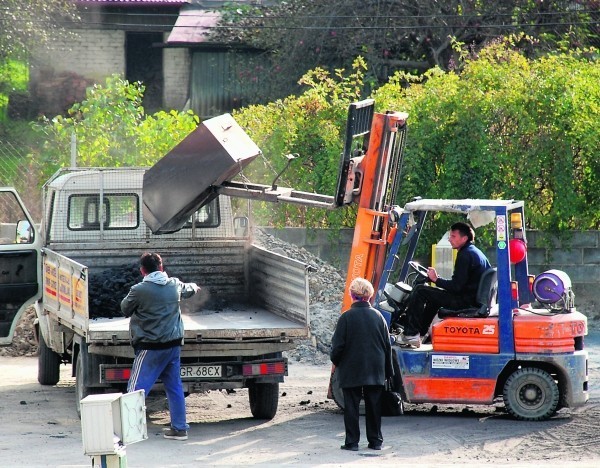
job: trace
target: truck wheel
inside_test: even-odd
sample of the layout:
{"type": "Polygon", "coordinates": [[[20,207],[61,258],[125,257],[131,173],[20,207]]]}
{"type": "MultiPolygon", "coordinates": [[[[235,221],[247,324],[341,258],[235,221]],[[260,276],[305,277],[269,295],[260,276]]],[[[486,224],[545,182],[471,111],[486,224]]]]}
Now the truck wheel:
{"type": "Polygon", "coordinates": [[[275,416],[278,407],[279,389],[279,383],[253,383],[248,386],[249,392],[249,400],[251,412],[255,419],[271,419],[275,416]]]}
{"type": "Polygon", "coordinates": [[[531,421],[548,419],[555,413],[558,405],[560,394],[558,386],[552,376],[547,372],[541,369],[535,368],[522,368],[515,371],[507,380],[504,386],[503,393],[503,399],[508,412],[518,419],[531,421]]]}
{"type": "Polygon", "coordinates": [[[76,376],[75,393],[76,411],[79,418],[81,418],[81,408],[80,401],[88,395],[93,394],[102,393],[104,389],[99,389],[88,386],[85,385],[83,362],[82,351],[80,351],[77,358],[76,363],[76,370],[75,372],[76,376]]]}
{"type": "Polygon", "coordinates": [[[339,380],[339,376],[336,368],[331,376],[330,385],[331,383],[332,396],[334,401],[340,409],[344,410],[344,397],[342,388],[340,386],[339,380]]]}
{"type": "Polygon", "coordinates": [[[49,348],[44,339],[42,334],[40,332],[39,337],[38,371],[38,382],[42,385],[54,385],[58,383],[60,378],[60,367],[61,359],[60,355],[49,348]]]}

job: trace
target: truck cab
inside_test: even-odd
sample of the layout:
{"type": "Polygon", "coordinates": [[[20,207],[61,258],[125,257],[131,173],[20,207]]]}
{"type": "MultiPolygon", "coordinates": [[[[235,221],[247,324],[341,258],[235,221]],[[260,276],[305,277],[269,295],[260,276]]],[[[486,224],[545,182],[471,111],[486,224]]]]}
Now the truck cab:
{"type": "Polygon", "coordinates": [[[17,192],[11,188],[0,188],[0,345],[6,345],[11,343],[17,322],[26,308],[34,303],[40,294],[40,287],[41,273],[38,268],[40,251],[42,241],[35,228],[33,219],[25,207],[17,192]]]}

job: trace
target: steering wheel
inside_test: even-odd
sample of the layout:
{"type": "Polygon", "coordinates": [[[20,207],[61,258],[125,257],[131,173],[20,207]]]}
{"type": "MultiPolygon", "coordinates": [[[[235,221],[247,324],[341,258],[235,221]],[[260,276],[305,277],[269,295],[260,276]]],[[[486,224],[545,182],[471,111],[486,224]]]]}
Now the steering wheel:
{"type": "Polygon", "coordinates": [[[412,269],[416,271],[419,275],[425,278],[428,278],[428,269],[417,262],[413,261],[409,261],[408,264],[412,269]]]}

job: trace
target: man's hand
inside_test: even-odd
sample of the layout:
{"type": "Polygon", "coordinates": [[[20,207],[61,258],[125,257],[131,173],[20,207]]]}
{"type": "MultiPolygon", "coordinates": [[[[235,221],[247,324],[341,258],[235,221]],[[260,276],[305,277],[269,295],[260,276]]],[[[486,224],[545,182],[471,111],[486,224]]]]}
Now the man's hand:
{"type": "Polygon", "coordinates": [[[428,267],[427,271],[427,275],[430,280],[434,283],[437,281],[438,277],[438,275],[434,267],[428,267]]]}

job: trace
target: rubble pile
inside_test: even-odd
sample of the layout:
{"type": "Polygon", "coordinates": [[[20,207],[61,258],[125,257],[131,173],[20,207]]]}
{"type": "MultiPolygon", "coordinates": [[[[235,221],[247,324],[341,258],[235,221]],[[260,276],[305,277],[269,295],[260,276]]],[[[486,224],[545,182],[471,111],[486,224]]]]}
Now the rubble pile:
{"type": "Polygon", "coordinates": [[[15,329],[11,346],[0,346],[0,356],[9,356],[13,357],[18,356],[33,356],[37,354],[37,344],[34,335],[34,321],[36,317],[35,310],[33,307],[29,307],[22,316],[15,329]]]}

